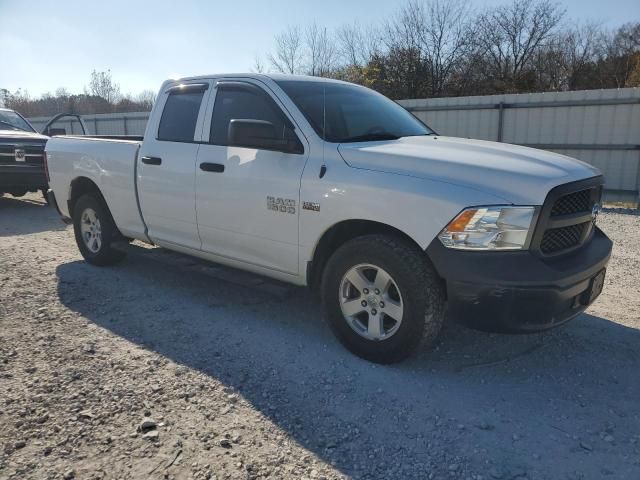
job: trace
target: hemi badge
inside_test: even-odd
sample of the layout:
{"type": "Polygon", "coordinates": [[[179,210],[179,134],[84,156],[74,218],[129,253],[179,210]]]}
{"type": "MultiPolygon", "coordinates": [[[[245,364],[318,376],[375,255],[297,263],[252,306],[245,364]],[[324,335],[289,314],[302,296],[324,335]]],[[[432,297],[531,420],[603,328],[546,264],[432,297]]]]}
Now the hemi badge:
{"type": "Polygon", "coordinates": [[[305,202],[307,201],[303,202],[303,209],[313,211],[319,212],[320,210],[320,205],[319,203],[311,202],[305,202]]]}

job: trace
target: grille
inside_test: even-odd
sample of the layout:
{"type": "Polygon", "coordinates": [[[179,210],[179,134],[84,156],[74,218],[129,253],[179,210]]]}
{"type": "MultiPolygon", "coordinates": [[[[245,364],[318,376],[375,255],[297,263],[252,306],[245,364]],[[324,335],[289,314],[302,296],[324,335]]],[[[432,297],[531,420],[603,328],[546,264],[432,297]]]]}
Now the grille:
{"type": "Polygon", "coordinates": [[[0,144],[0,163],[7,164],[15,164],[15,149],[21,149],[25,151],[25,164],[43,164],[44,144],[26,144],[13,143],[9,144],[0,144]]]}
{"type": "Polygon", "coordinates": [[[577,213],[581,212],[590,211],[593,205],[592,199],[592,189],[586,189],[580,191],[574,192],[563,196],[558,199],[553,206],[550,215],[552,217],[577,213]]]}
{"type": "Polygon", "coordinates": [[[584,231],[589,227],[590,222],[589,222],[548,230],[544,233],[540,246],[541,251],[545,254],[550,254],[569,249],[579,245],[583,237],[584,231]]]}
{"type": "Polygon", "coordinates": [[[538,223],[531,244],[532,248],[542,255],[546,256],[559,255],[574,250],[590,240],[594,231],[592,213],[594,205],[599,202],[602,194],[602,177],[596,177],[582,181],[558,186],[549,192],[542,208],[538,223]]]}

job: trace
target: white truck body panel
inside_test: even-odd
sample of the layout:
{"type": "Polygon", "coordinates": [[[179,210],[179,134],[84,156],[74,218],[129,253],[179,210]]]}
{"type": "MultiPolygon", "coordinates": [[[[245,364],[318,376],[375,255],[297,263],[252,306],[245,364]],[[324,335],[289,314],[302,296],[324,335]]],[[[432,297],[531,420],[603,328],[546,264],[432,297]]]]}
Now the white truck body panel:
{"type": "Polygon", "coordinates": [[[83,176],[92,181],[99,187],[116,223],[123,234],[135,238],[145,239],[145,228],[137,206],[135,177],[136,159],[141,142],[121,140],[107,140],[84,137],[52,137],[47,143],[47,154],[50,179],[50,187],[60,199],[59,208],[63,214],[69,216],[67,201],[70,197],[72,181],[83,176]]]}
{"type": "MultiPolygon", "coordinates": [[[[177,82],[167,81],[162,86],[156,104],[148,121],[140,154],[140,158],[147,156],[162,158],[162,166],[148,165],[139,161],[137,181],[140,198],[140,208],[148,228],[148,237],[156,244],[179,245],[197,250],[201,247],[196,217],[195,198],[195,180],[196,158],[200,143],[187,143],[158,140],[158,127],[168,96],[165,91],[177,82]]],[[[203,101],[200,109],[197,126],[201,126],[206,108],[206,101],[203,101]]],[[[200,141],[198,136],[194,141],[200,141]]],[[[198,133],[200,128],[195,128],[198,133]]]]}
{"type": "Polygon", "coordinates": [[[51,185],[63,215],[70,216],[67,205],[73,180],[84,176],[99,186],[119,230],[127,236],[301,285],[307,283],[307,267],[323,234],[342,221],[365,220],[388,225],[408,235],[424,250],[455,215],[470,205],[541,205],[550,189],[561,184],[598,175],[597,169],[559,154],[504,144],[435,136],[402,138],[398,140],[340,144],[323,141],[273,78],[258,74],[196,77],[164,82],[149,120],[143,142],[65,137],[53,137],[47,145],[51,185]],[[216,82],[221,79],[249,82],[264,90],[290,119],[305,150],[303,155],[209,144],[209,132],[216,94],[216,82]],[[169,87],[192,83],[207,83],[192,143],[160,141],[157,134],[169,87]],[[295,201],[295,213],[283,213],[268,209],[268,197],[295,201]],[[212,174],[197,167],[204,161],[224,164],[224,174],[212,174]],[[143,164],[141,157],[162,157],[162,166],[143,164]],[[305,201],[319,205],[319,211],[302,208],[305,201]],[[327,174],[322,178],[318,175],[323,165],[327,174]]]}
{"type": "Polygon", "coordinates": [[[155,241],[163,241],[198,249],[201,243],[198,234],[195,204],[195,180],[194,176],[196,157],[200,145],[190,143],[157,142],[152,140],[151,145],[143,145],[140,156],[156,156],[162,158],[162,166],[149,165],[139,162],[138,169],[138,183],[140,199],[140,208],[148,227],[148,237],[155,241]]]}
{"type": "Polygon", "coordinates": [[[442,182],[418,178],[414,176],[391,174],[369,169],[357,169],[345,164],[335,145],[325,149],[325,158],[312,156],[303,178],[301,196],[305,201],[318,202],[321,206],[320,212],[302,211],[300,222],[300,251],[301,265],[306,268],[306,262],[312,259],[319,238],[328,230],[341,222],[358,219],[376,222],[391,226],[412,238],[424,250],[446,224],[465,207],[470,205],[505,204],[504,200],[491,194],[442,182]],[[328,166],[326,176],[319,180],[318,173],[323,163],[328,166]]]}
{"type": "Polygon", "coordinates": [[[556,153],[509,144],[442,136],[427,136],[423,137],[407,137],[392,141],[357,144],[341,144],[339,150],[346,162],[353,167],[413,176],[435,180],[482,190],[501,197],[504,202],[523,205],[541,205],[550,189],[560,184],[578,180],[600,174],[596,168],[586,163],[556,153]]]}
{"type": "MultiPolygon", "coordinates": [[[[296,208],[293,214],[265,214],[268,197],[292,199],[298,204],[302,174],[309,155],[308,144],[303,155],[288,154],[282,152],[236,147],[228,147],[209,144],[212,113],[217,91],[213,87],[208,100],[208,110],[202,130],[202,141],[197,156],[197,163],[210,162],[225,164],[224,175],[213,175],[196,168],[196,207],[202,250],[214,255],[263,267],[289,275],[297,276],[299,272],[299,234],[298,229],[300,208],[296,208]]],[[[278,106],[293,123],[298,123],[284,103],[269,89],[270,94],[278,106]]],[[[251,79],[241,79],[260,88],[268,88],[264,83],[251,79]]],[[[306,144],[306,137],[300,140],[306,144]]]]}

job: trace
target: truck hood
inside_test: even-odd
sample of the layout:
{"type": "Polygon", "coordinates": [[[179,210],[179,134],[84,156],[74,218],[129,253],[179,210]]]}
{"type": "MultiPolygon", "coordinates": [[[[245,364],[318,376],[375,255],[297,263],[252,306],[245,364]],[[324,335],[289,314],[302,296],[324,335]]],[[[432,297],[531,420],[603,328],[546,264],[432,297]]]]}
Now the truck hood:
{"type": "Polygon", "coordinates": [[[49,139],[49,137],[37,133],[31,132],[12,130],[4,129],[0,128],[0,140],[5,141],[10,141],[23,142],[27,141],[38,140],[38,143],[42,143],[49,139]]]}
{"type": "Polygon", "coordinates": [[[524,205],[542,205],[549,190],[558,185],[599,175],[600,171],[588,164],[566,156],[542,150],[495,142],[438,136],[403,137],[399,140],[340,144],[338,149],[345,162],[351,167],[405,175],[450,183],[475,189],[502,198],[508,203],[524,205]]]}

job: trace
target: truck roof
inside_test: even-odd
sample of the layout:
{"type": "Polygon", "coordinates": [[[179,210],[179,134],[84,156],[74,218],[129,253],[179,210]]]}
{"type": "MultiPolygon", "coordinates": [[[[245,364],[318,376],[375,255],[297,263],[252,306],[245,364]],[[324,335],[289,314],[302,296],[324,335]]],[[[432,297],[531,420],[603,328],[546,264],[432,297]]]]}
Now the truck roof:
{"type": "Polygon", "coordinates": [[[236,77],[243,78],[266,79],[270,79],[276,81],[283,81],[287,80],[304,81],[335,83],[347,84],[348,82],[329,78],[312,76],[274,73],[226,73],[222,74],[201,75],[176,78],[170,81],[188,81],[220,77],[236,77]]]}

